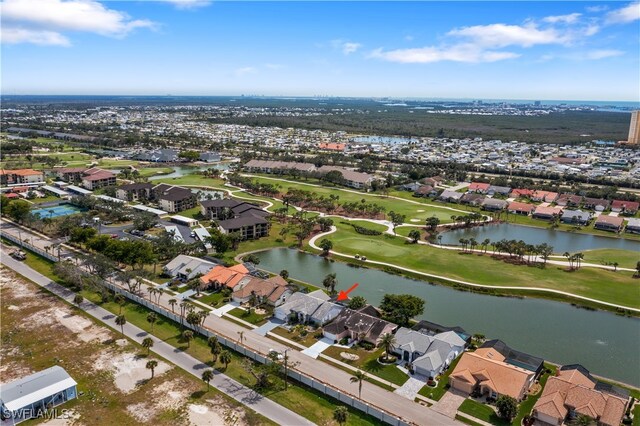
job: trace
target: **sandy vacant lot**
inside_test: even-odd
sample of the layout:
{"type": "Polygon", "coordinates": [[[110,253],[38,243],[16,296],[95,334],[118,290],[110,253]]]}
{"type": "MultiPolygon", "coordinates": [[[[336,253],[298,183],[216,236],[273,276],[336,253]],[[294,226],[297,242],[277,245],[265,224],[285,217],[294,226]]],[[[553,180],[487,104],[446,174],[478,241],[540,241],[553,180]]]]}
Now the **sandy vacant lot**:
{"type": "MultiPolygon", "coordinates": [[[[109,351],[103,351],[94,363],[96,369],[106,370],[113,374],[114,382],[118,389],[124,393],[131,393],[135,388],[147,382],[151,376],[150,370],[146,368],[147,361],[152,358],[142,357],[133,352],[116,353],[109,351]]],[[[154,378],[157,378],[161,376],[172,368],[169,364],[156,359],[159,363],[155,369],[154,378]]]]}

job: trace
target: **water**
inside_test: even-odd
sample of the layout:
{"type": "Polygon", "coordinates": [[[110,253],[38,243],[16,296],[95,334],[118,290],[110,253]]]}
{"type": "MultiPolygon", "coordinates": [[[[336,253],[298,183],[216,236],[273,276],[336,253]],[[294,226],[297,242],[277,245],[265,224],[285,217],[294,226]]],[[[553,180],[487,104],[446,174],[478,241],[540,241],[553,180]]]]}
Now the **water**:
{"type": "Polygon", "coordinates": [[[228,170],[229,164],[227,163],[217,163],[206,166],[198,167],[183,167],[185,166],[174,167],[174,172],[167,174],[157,175],[149,177],[149,181],[169,178],[176,178],[191,174],[197,171],[201,171],[208,170],[212,168],[220,170],[228,170]]]}
{"type": "Polygon", "coordinates": [[[383,144],[404,144],[414,142],[418,142],[418,139],[401,137],[372,136],[362,136],[358,137],[355,137],[350,140],[353,142],[360,143],[383,144]]]}
{"type": "Polygon", "coordinates": [[[52,218],[69,215],[76,214],[82,212],[82,210],[76,207],[69,204],[63,204],[61,205],[44,208],[32,210],[31,213],[35,215],[38,215],[42,218],[52,218]]]}
{"type": "Polygon", "coordinates": [[[581,363],[593,373],[640,387],[640,319],[623,317],[608,312],[580,309],[564,303],[538,299],[522,299],[491,296],[459,291],[446,287],[389,274],[379,270],[353,267],[339,261],[331,262],[321,257],[288,249],[274,249],[258,253],[261,268],[277,273],[283,269],[288,270],[291,277],[302,280],[321,287],[323,278],[330,273],[336,273],[339,283],[338,290],[345,290],[356,281],[360,284],[353,294],[364,296],[371,304],[378,305],[385,293],[412,294],[426,300],[425,313],[418,318],[449,326],[459,325],[468,332],[485,334],[489,338],[499,338],[514,348],[560,364],[581,363]]]}
{"type": "Polygon", "coordinates": [[[473,238],[480,242],[487,238],[494,242],[503,239],[512,240],[510,239],[522,240],[526,243],[535,245],[545,243],[553,246],[555,253],[572,252],[603,248],[628,250],[640,253],[640,241],[617,238],[567,232],[543,228],[538,228],[512,224],[495,224],[479,227],[455,230],[442,233],[442,243],[449,245],[459,245],[459,239],[464,238],[468,239],[473,238]]]}

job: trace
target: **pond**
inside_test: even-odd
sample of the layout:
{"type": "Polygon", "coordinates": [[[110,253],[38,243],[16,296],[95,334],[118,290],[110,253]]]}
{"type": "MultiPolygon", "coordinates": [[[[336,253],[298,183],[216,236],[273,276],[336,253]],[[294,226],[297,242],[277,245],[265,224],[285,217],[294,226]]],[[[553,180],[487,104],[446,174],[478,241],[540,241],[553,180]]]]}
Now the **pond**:
{"type": "Polygon", "coordinates": [[[512,240],[510,239],[522,240],[526,243],[535,245],[546,243],[554,247],[554,253],[572,252],[603,248],[628,250],[640,252],[640,241],[619,238],[569,232],[511,224],[492,224],[485,226],[454,230],[442,233],[442,243],[449,245],[459,245],[459,239],[463,238],[468,239],[473,238],[480,242],[487,238],[494,242],[503,239],[512,240]]]}
{"type": "Polygon", "coordinates": [[[360,284],[353,294],[364,296],[370,304],[379,305],[385,293],[412,294],[426,300],[425,311],[419,319],[424,319],[448,326],[459,325],[472,334],[481,333],[490,338],[499,338],[514,348],[560,364],[581,363],[593,373],[640,387],[640,319],[618,316],[609,312],[580,309],[565,303],[529,298],[524,299],[492,296],[460,291],[444,286],[435,285],[387,273],[380,270],[356,267],[337,261],[332,262],[321,257],[289,249],[274,249],[256,254],[260,259],[259,267],[277,273],[285,268],[291,277],[322,287],[322,280],[328,273],[336,273],[339,283],[338,290],[345,290],[356,281],[360,284]]]}
{"type": "Polygon", "coordinates": [[[197,171],[201,171],[206,170],[213,168],[219,170],[227,170],[229,167],[229,163],[215,163],[210,165],[199,167],[189,167],[183,166],[173,167],[174,171],[168,174],[157,175],[149,177],[149,181],[154,180],[181,177],[187,175],[192,174],[197,171]]]}

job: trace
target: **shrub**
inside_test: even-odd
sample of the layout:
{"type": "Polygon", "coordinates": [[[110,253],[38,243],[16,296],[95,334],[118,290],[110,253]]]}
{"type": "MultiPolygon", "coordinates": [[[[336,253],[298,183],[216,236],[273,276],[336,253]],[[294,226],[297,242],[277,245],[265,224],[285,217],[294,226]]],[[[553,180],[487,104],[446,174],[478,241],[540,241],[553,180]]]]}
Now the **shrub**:
{"type": "Polygon", "coordinates": [[[365,341],[360,341],[358,344],[360,347],[368,351],[373,350],[375,347],[375,345],[369,342],[365,341]]]}
{"type": "Polygon", "coordinates": [[[347,345],[349,341],[348,337],[345,337],[343,338],[338,342],[342,345],[347,345]]]}
{"type": "Polygon", "coordinates": [[[365,235],[369,235],[373,236],[382,235],[382,232],[380,231],[375,230],[363,227],[352,223],[346,222],[343,221],[342,224],[346,224],[352,226],[357,233],[365,235]]]}

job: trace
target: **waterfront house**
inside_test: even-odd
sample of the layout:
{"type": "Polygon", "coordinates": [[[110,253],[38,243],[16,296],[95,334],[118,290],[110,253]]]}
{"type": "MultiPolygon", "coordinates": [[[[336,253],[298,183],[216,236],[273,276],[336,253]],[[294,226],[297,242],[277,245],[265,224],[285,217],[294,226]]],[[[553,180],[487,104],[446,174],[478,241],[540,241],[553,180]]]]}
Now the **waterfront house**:
{"type": "Polygon", "coordinates": [[[374,315],[367,314],[368,307],[364,307],[358,310],[345,309],[330,323],[323,327],[323,335],[336,343],[347,336],[349,343],[356,341],[365,341],[378,346],[383,335],[394,332],[397,328],[397,325],[381,319],[374,315]]]}
{"type": "Polygon", "coordinates": [[[179,278],[185,280],[189,280],[199,275],[204,275],[218,265],[216,263],[204,260],[196,257],[185,255],[178,255],[163,267],[163,272],[168,275],[174,278],[179,278]]]}
{"type": "Polygon", "coordinates": [[[559,194],[555,192],[549,191],[538,190],[534,191],[530,198],[534,201],[541,202],[545,202],[549,203],[553,202],[558,198],[559,194]]]}
{"type": "Polygon", "coordinates": [[[595,380],[586,368],[578,364],[560,367],[556,376],[549,377],[540,397],[533,407],[532,416],[539,424],[558,426],[565,424],[571,424],[579,415],[586,416],[599,426],[620,426],[629,400],[628,392],[618,387],[595,380]]]}
{"type": "Polygon", "coordinates": [[[450,331],[454,332],[464,340],[467,344],[471,344],[471,335],[462,328],[458,326],[445,326],[425,320],[422,320],[412,327],[413,330],[431,336],[442,333],[450,331]]]}
{"type": "Polygon", "coordinates": [[[563,211],[563,207],[553,207],[537,206],[534,211],[532,217],[545,220],[550,220],[561,215],[563,211]]]}
{"type": "Polygon", "coordinates": [[[627,218],[627,223],[625,229],[626,232],[637,234],[640,234],[640,218],[629,218],[628,220],[627,218]]]}
{"type": "Polygon", "coordinates": [[[515,198],[530,198],[533,196],[534,190],[528,189],[518,188],[511,190],[510,197],[515,198]]]}
{"type": "Polygon", "coordinates": [[[510,202],[507,208],[508,212],[511,213],[527,216],[537,207],[531,204],[514,201],[510,202]]]}
{"type": "Polygon", "coordinates": [[[610,201],[605,199],[589,198],[584,198],[583,203],[584,208],[590,209],[601,212],[607,209],[611,205],[610,201]]]}
{"type": "Polygon", "coordinates": [[[249,214],[245,216],[241,216],[225,220],[221,220],[217,222],[220,231],[225,234],[229,234],[237,232],[242,240],[257,239],[269,235],[269,222],[263,216],[249,214]]]}
{"type": "Polygon", "coordinates": [[[600,215],[596,220],[594,225],[595,229],[603,230],[608,231],[617,232],[621,231],[623,226],[624,220],[622,217],[611,216],[607,215],[600,215]]]}
{"type": "Polygon", "coordinates": [[[591,218],[591,213],[578,210],[571,210],[567,209],[562,212],[561,220],[563,223],[577,225],[587,225],[591,218]]]}
{"type": "Polygon", "coordinates": [[[483,210],[492,211],[502,211],[507,207],[509,203],[505,200],[490,198],[486,198],[482,201],[481,206],[483,210]]]}
{"type": "Polygon", "coordinates": [[[559,206],[568,207],[578,207],[582,203],[583,197],[579,195],[571,194],[560,194],[556,200],[556,204],[559,206]]]}
{"type": "Polygon", "coordinates": [[[438,200],[439,199],[446,202],[459,202],[464,194],[456,191],[449,190],[445,190],[438,196],[438,200]]]}
{"type": "Polygon", "coordinates": [[[482,202],[486,199],[485,195],[473,192],[466,192],[460,199],[461,204],[465,204],[473,206],[478,206],[482,204],[482,202]]]}
{"type": "Polygon", "coordinates": [[[296,292],[287,299],[284,304],[277,307],[274,312],[274,316],[278,319],[285,321],[290,321],[302,323],[310,323],[321,326],[336,318],[344,308],[344,306],[330,302],[328,296],[320,290],[315,291],[307,294],[296,292]]]}
{"type": "Polygon", "coordinates": [[[638,202],[622,200],[613,200],[611,204],[611,209],[613,212],[617,212],[622,214],[631,216],[635,215],[640,207],[640,203],[638,202]]]}

